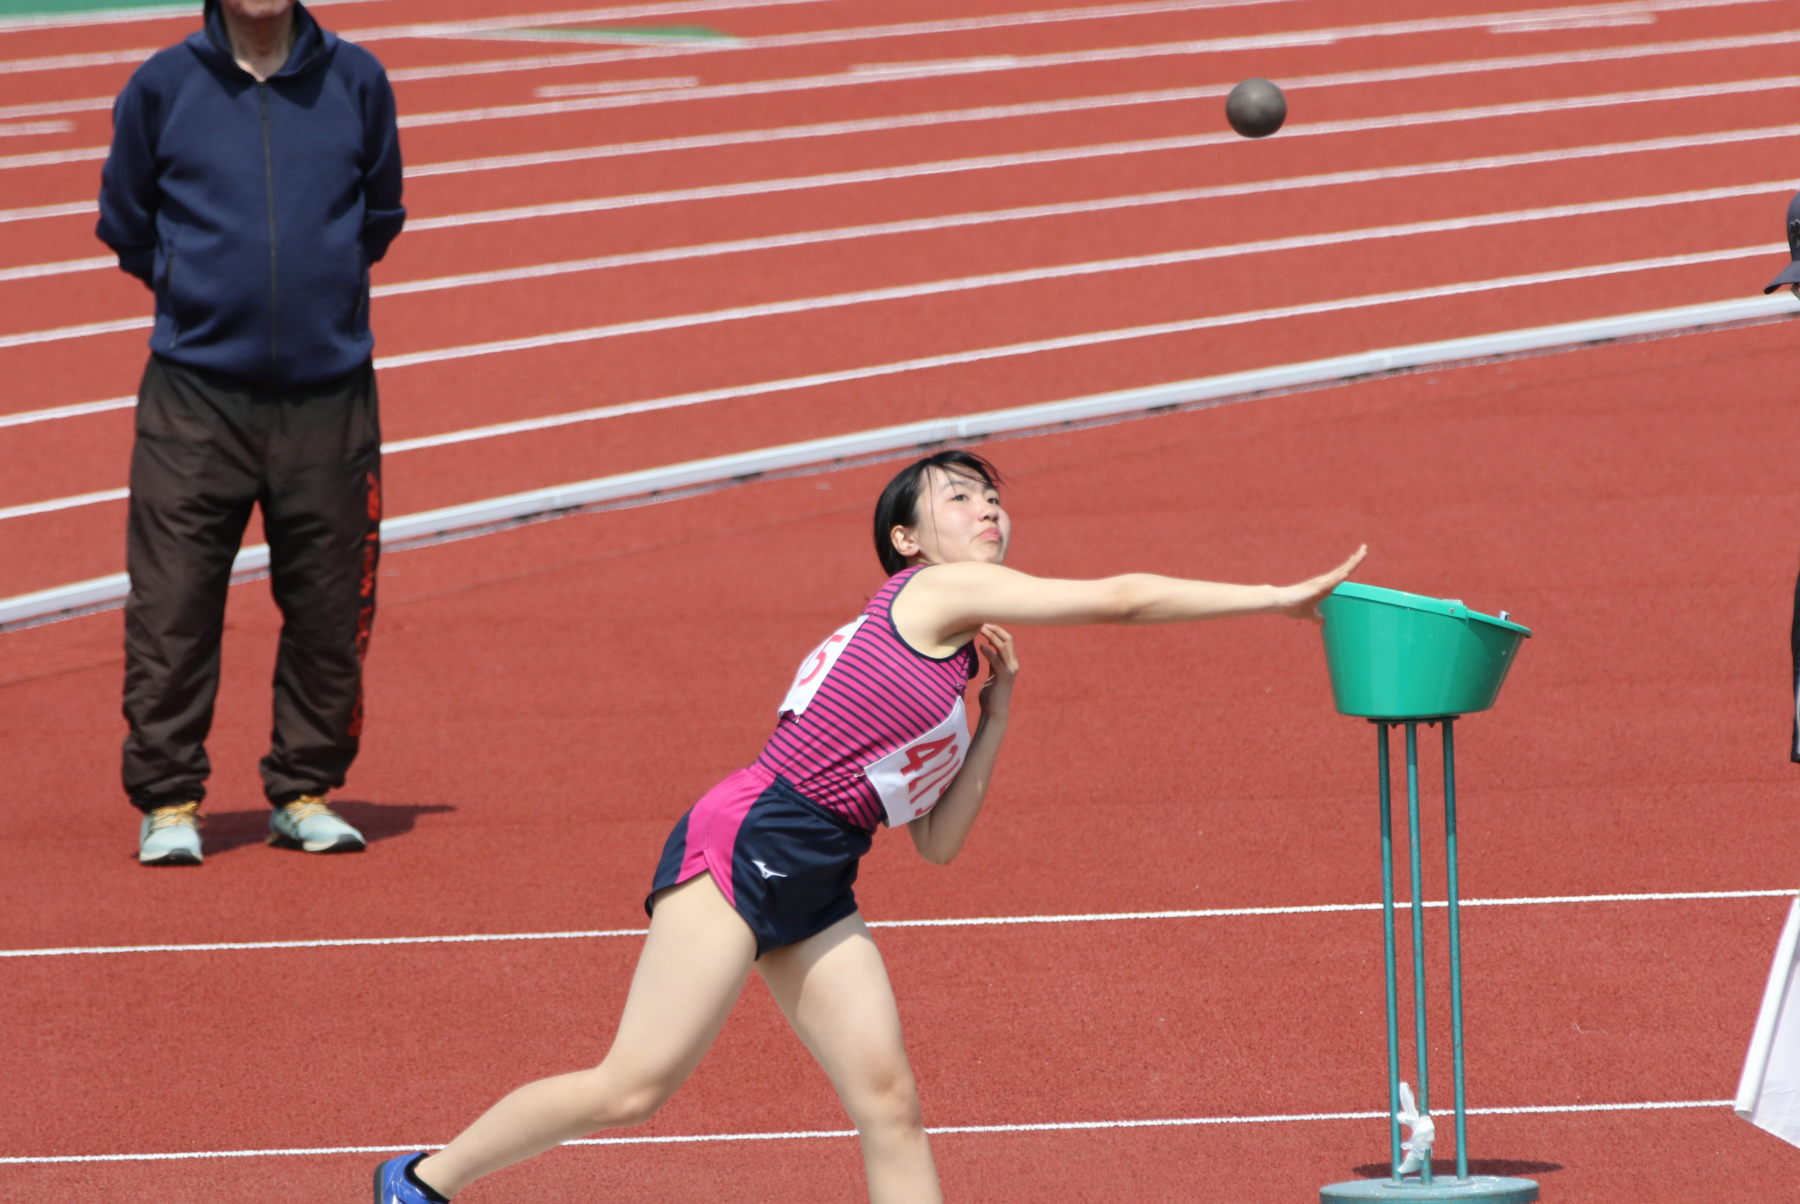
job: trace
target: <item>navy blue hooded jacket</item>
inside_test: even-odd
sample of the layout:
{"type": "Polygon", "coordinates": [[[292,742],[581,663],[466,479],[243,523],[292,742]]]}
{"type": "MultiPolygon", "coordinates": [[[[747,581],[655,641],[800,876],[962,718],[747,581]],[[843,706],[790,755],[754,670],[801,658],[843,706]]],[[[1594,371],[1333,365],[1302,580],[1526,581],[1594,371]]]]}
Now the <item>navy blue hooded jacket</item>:
{"type": "Polygon", "coordinates": [[[315,384],[346,374],[371,356],[368,265],[380,259],[403,225],[401,162],[392,89],[377,58],[321,28],[300,4],[294,6],[294,48],[282,69],[262,84],[235,63],[218,0],[206,0],[204,29],[139,66],[114,104],[114,137],[103,173],[98,236],[118,253],[120,266],[154,289],[156,315],[150,348],[173,360],[279,389],[315,384]]]}

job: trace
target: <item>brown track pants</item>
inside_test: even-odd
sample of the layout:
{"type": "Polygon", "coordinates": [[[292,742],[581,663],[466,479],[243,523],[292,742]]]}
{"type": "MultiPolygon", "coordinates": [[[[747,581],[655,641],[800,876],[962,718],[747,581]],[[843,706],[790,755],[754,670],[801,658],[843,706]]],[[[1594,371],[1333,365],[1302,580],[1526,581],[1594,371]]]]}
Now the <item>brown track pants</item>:
{"type": "Polygon", "coordinates": [[[284,616],[274,673],[272,747],[259,768],[271,804],[341,786],[359,747],[362,722],[362,665],[374,613],[381,505],[378,400],[371,363],[324,385],[277,391],[153,355],[140,386],[130,478],[127,561],[132,586],[126,604],[123,783],[132,804],[142,809],[203,799],[210,765],[205,749],[219,681],[220,643],[230,575],[253,505],[260,505],[270,550],[272,594],[284,616]]]}

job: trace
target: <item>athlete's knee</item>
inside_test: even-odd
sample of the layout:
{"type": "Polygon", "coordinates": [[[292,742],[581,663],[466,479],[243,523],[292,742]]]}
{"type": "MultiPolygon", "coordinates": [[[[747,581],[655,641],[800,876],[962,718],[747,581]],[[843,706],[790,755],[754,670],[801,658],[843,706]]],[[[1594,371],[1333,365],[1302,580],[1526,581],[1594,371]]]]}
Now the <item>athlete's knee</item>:
{"type": "Polygon", "coordinates": [[[588,1072],[589,1081],[583,1094],[582,1119],[590,1125],[590,1131],[635,1126],[649,1121],[674,1093],[675,1085],[652,1080],[624,1081],[606,1073],[606,1067],[588,1072]]]}
{"type": "Polygon", "coordinates": [[[860,1131],[866,1135],[879,1133],[889,1136],[901,1136],[923,1131],[924,1126],[922,1110],[915,1080],[909,1068],[903,1060],[877,1068],[859,1084],[852,1110],[860,1131]]]}

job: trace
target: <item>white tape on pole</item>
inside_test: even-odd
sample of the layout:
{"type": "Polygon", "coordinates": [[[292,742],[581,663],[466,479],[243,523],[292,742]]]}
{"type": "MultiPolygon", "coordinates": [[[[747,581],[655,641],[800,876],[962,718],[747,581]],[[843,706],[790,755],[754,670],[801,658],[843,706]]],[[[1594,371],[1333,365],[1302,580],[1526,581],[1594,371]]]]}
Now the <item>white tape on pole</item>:
{"type": "MultiPolygon", "coordinates": [[[[1175,407],[1211,404],[1427,366],[1451,364],[1800,314],[1800,301],[1783,293],[1426,343],[994,411],[922,421],[682,463],[488,499],[384,520],[381,529],[384,544],[400,545],[613,502],[652,498],[793,469],[819,468],[945,443],[1061,427],[1175,407]]],[[[129,590],[128,577],[121,573],[0,600],[0,631],[120,604],[129,590]]],[[[269,555],[266,544],[242,549],[232,566],[235,578],[267,570],[269,555]]]]}
{"type": "Polygon", "coordinates": [[[1795,990],[1796,949],[1800,942],[1800,898],[1790,907],[1773,962],[1734,1103],[1734,1111],[1740,1117],[1794,1145],[1800,1146],[1800,990],[1795,990]]]}

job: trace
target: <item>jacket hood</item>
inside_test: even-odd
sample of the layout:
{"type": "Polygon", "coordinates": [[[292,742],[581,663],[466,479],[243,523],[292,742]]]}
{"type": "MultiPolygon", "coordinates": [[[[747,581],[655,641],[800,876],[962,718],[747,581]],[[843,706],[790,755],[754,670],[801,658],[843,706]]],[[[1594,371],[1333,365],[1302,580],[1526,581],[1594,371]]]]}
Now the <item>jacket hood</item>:
{"type": "MultiPolygon", "coordinates": [[[[329,56],[337,41],[336,35],[324,30],[301,3],[293,5],[294,45],[286,62],[270,79],[291,79],[305,73],[329,56]]],[[[203,29],[186,39],[188,45],[203,60],[214,66],[247,75],[237,63],[231,49],[220,0],[205,0],[203,29]]]]}

